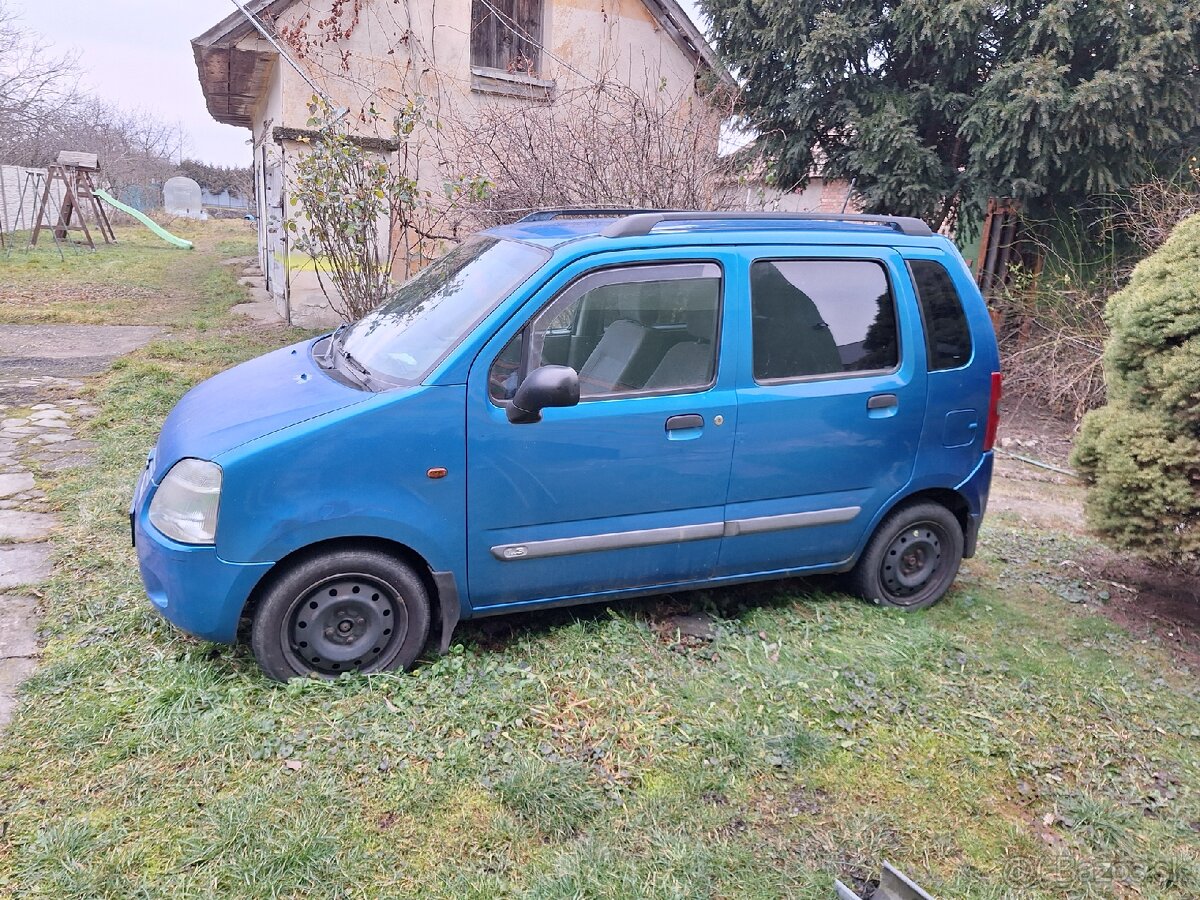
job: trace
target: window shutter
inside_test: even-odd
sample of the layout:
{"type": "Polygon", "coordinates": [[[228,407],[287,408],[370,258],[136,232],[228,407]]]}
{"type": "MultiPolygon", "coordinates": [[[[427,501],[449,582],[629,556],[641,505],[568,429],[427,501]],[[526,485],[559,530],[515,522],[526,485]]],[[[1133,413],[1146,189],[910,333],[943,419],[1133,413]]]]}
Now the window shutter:
{"type": "Polygon", "coordinates": [[[541,25],[543,0],[488,0],[488,5],[478,0],[473,0],[471,26],[471,65],[522,73],[537,72],[540,66],[541,25]]]}
{"type": "Polygon", "coordinates": [[[506,66],[511,65],[518,71],[536,74],[540,68],[540,55],[542,8],[542,0],[512,0],[513,8],[513,17],[517,30],[531,39],[518,38],[514,35],[512,54],[506,62],[506,66]]]}
{"type": "MultiPolygon", "coordinates": [[[[499,68],[499,56],[498,31],[502,27],[489,7],[478,0],[473,0],[472,7],[471,34],[471,60],[473,65],[499,68]]],[[[505,0],[491,0],[493,6],[503,11],[505,0]]]]}

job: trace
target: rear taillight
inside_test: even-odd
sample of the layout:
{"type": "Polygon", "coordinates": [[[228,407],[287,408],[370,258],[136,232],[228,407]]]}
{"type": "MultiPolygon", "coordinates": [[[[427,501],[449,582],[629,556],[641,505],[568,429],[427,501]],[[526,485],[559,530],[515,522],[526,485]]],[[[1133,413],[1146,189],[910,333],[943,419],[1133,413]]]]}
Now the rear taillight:
{"type": "Polygon", "coordinates": [[[992,451],[996,439],[999,422],[999,407],[1002,391],[1002,373],[994,372],[991,376],[991,382],[989,408],[983,446],[983,452],[992,451]]]}

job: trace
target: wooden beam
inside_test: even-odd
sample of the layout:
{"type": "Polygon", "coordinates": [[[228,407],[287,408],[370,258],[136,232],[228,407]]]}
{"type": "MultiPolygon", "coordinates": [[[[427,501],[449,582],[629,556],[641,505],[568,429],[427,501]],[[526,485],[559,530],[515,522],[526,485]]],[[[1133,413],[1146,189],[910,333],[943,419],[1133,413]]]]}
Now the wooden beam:
{"type": "MultiPolygon", "coordinates": [[[[272,131],[272,137],[276,143],[287,141],[310,143],[320,137],[320,132],[315,130],[284,127],[276,126],[272,131]]],[[[363,149],[374,152],[385,153],[394,152],[398,150],[400,146],[399,142],[382,138],[350,135],[350,141],[363,149]]]]}

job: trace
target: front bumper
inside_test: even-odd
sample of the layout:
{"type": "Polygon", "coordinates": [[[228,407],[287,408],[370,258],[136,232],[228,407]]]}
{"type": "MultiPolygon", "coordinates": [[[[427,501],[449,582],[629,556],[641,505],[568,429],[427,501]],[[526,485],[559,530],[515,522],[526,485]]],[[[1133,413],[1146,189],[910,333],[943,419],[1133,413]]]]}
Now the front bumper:
{"type": "Polygon", "coordinates": [[[251,592],[272,565],[268,563],[240,564],[221,560],[213,546],[195,546],[178,543],[163,535],[149,523],[147,518],[149,502],[155,488],[147,468],[138,483],[130,511],[132,531],[142,579],[148,596],[157,611],[180,630],[206,640],[222,643],[234,643],[240,617],[251,592]]]}

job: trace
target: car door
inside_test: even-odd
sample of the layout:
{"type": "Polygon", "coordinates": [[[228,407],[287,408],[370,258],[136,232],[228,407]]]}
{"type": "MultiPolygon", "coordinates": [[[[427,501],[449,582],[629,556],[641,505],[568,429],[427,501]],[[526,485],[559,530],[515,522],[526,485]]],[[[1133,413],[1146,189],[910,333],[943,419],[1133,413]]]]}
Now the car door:
{"type": "Polygon", "coordinates": [[[746,319],[737,393],[739,414],[727,512],[727,534],[717,571],[722,575],[774,572],[843,562],[853,555],[874,515],[911,479],[925,414],[926,386],[923,345],[909,278],[899,255],[888,248],[764,247],[746,256],[750,301],[743,309],[746,319]]]}
{"type": "Polygon", "coordinates": [[[468,577],[471,603],[476,609],[587,598],[708,578],[717,566],[736,423],[736,408],[726,302],[730,256],[706,252],[701,256],[667,255],[649,262],[614,253],[571,265],[535,295],[485,347],[471,369],[468,386],[468,577]],[[569,365],[580,373],[581,399],[575,407],[543,410],[541,422],[510,424],[505,407],[523,377],[541,365],[569,365]]]}

